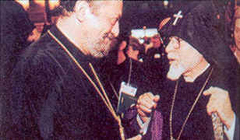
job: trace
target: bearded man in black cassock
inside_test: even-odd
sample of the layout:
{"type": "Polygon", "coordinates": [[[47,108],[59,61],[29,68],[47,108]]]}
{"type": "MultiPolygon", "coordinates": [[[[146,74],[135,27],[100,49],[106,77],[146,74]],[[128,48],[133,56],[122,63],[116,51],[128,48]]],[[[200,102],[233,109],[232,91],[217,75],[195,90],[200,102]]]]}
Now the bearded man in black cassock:
{"type": "Polygon", "coordinates": [[[119,19],[122,13],[122,1],[82,1],[65,1],[61,2],[62,13],[56,25],[52,28],[36,42],[27,48],[21,57],[13,72],[10,80],[12,80],[9,95],[9,104],[6,106],[9,112],[10,125],[3,135],[3,138],[10,139],[103,139],[118,139],[119,135],[117,123],[99,96],[96,91],[83,72],[84,71],[96,82],[95,78],[89,66],[90,62],[95,68],[98,64],[96,58],[104,57],[110,49],[110,43],[119,33],[119,19]],[[77,65],[78,63],[84,70],[80,69],[77,65]]]}
{"type": "Polygon", "coordinates": [[[226,139],[239,139],[239,117],[237,109],[237,101],[239,101],[239,91],[237,91],[239,72],[239,66],[230,50],[222,41],[218,35],[215,24],[216,17],[214,9],[211,2],[192,2],[171,17],[166,24],[160,31],[161,35],[169,39],[166,49],[166,51],[170,66],[167,74],[167,78],[173,81],[167,81],[164,88],[160,90],[160,101],[158,96],[151,93],[146,93],[140,96],[136,108],[140,119],[127,119],[137,121],[139,124],[144,123],[141,128],[140,125],[134,129],[147,129],[147,133],[143,138],[156,140],[161,139],[189,139],[193,140],[202,139],[210,140],[218,137],[226,139]],[[155,125],[156,121],[160,121],[163,120],[163,124],[155,125]],[[156,116],[156,112],[162,113],[156,116]],[[214,121],[218,119],[218,123],[214,121]]]}

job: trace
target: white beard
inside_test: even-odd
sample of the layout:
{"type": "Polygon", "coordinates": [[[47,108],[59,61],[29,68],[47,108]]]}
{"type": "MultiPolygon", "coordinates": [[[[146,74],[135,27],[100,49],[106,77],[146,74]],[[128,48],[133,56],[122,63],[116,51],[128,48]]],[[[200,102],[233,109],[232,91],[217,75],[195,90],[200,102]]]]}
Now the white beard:
{"type": "Polygon", "coordinates": [[[181,75],[185,72],[185,68],[180,64],[176,64],[176,62],[174,62],[170,65],[169,70],[167,74],[167,78],[173,81],[175,81],[180,78],[181,75]]]}

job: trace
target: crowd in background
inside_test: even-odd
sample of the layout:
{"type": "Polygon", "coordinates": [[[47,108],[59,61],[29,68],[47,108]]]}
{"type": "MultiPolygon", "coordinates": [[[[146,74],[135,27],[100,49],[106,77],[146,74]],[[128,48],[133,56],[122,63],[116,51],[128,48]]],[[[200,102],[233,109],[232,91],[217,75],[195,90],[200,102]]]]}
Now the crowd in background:
{"type": "MultiPolygon", "coordinates": [[[[100,76],[105,84],[107,91],[112,92],[114,90],[118,92],[121,81],[129,81],[129,75],[131,75],[132,83],[138,86],[140,91],[146,92],[149,88],[154,92],[160,92],[156,90],[163,88],[161,87],[165,85],[158,84],[166,80],[166,77],[169,66],[169,62],[167,58],[165,47],[163,43],[164,38],[158,33],[148,37],[144,37],[144,42],[140,43],[139,39],[132,36],[129,34],[122,34],[111,43],[113,49],[110,51],[108,56],[100,59],[98,69],[105,75],[102,77],[100,76]],[[146,89],[140,89],[143,87],[149,87],[146,89]],[[111,85],[107,84],[110,82],[111,85]]],[[[50,24],[49,21],[39,25],[35,24],[29,19],[28,14],[18,2],[7,2],[2,4],[1,5],[1,51],[1,73],[1,86],[8,84],[7,78],[9,77],[17,62],[20,54],[32,43],[37,42],[40,37],[45,35],[45,34],[50,27],[54,26],[58,18],[57,14],[52,16],[50,24]],[[8,9],[8,4],[13,8],[8,9]]],[[[233,6],[231,5],[224,5],[224,6],[219,13],[219,23],[223,18],[223,14],[227,24],[222,25],[222,23],[219,24],[219,32],[222,37],[227,43],[226,47],[230,47],[234,54],[240,65],[240,8],[237,4],[233,6]],[[224,36],[226,33],[231,35],[224,36]]],[[[4,90],[1,94],[0,102],[5,99],[4,90]]],[[[3,101],[0,105],[0,109],[7,105],[3,101]]],[[[0,114],[7,114],[7,110],[2,109],[0,114]]],[[[117,103],[118,98],[112,96],[114,103],[117,103]]],[[[0,117],[0,121],[4,123],[4,118],[0,117]]],[[[160,31],[160,26],[156,27],[160,31]]],[[[125,24],[123,20],[121,24],[125,24]]],[[[130,32],[129,30],[124,32],[130,32]]]]}

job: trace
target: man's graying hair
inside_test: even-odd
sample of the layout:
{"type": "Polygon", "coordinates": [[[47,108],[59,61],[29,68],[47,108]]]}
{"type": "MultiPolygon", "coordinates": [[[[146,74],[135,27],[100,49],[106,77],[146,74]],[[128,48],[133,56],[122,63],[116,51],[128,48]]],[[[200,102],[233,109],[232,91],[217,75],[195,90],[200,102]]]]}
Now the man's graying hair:
{"type": "MultiPolygon", "coordinates": [[[[60,8],[62,11],[63,16],[65,12],[73,12],[74,10],[75,5],[78,0],[62,0],[60,4],[60,8]]],[[[92,1],[95,1],[93,0],[81,0],[84,1],[88,2],[91,7],[92,5],[92,1]]]]}

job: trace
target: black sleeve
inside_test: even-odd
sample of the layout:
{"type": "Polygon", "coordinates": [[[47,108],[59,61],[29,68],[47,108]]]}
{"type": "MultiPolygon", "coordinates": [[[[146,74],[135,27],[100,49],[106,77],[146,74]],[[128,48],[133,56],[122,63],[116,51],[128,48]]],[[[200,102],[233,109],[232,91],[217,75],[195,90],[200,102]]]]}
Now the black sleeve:
{"type": "Polygon", "coordinates": [[[234,138],[232,139],[237,140],[239,140],[240,139],[239,134],[240,134],[239,127],[239,119],[240,118],[236,117],[236,121],[234,134],[234,138]]]}
{"type": "Polygon", "coordinates": [[[55,107],[57,96],[56,92],[58,89],[54,83],[56,76],[54,72],[50,66],[43,63],[42,58],[28,58],[26,59],[22,59],[16,66],[11,76],[11,80],[9,98],[9,115],[11,119],[11,125],[9,126],[9,130],[6,135],[7,138],[12,139],[18,138],[19,139],[42,139],[48,138],[52,136],[53,126],[53,114],[55,107]]]}
{"type": "Polygon", "coordinates": [[[137,117],[137,111],[135,107],[133,107],[131,108],[124,113],[124,119],[123,117],[122,121],[124,128],[126,137],[129,138],[133,137],[139,134],[140,127],[139,126],[137,122],[136,115],[137,117]]]}

